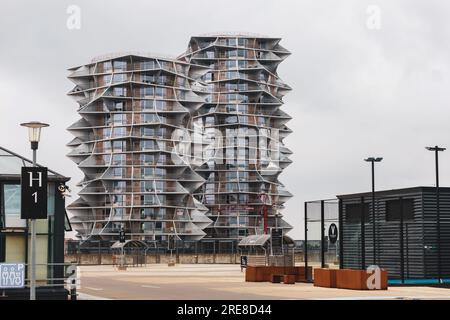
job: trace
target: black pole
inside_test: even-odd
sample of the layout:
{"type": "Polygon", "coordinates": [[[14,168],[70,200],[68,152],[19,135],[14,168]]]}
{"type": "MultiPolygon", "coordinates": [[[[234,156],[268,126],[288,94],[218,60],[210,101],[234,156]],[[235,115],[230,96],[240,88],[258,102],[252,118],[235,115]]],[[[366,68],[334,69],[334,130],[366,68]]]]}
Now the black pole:
{"type": "Polygon", "coordinates": [[[339,268],[342,269],[344,268],[344,258],[343,254],[344,250],[343,245],[343,224],[342,207],[343,207],[341,198],[340,200],[339,198],[338,207],[338,213],[339,219],[338,217],[339,225],[338,233],[339,241],[339,268]]]}
{"type": "Polygon", "coordinates": [[[437,146],[431,147],[427,147],[425,148],[429,151],[434,151],[435,153],[435,160],[436,182],[436,209],[437,231],[437,241],[438,275],[438,280],[440,284],[442,276],[441,271],[441,239],[440,230],[440,201],[439,174],[439,170],[438,153],[441,151],[445,151],[446,149],[447,148],[443,148],[436,145],[437,146]]]}
{"type": "Polygon", "coordinates": [[[376,227],[375,222],[376,224],[375,204],[375,162],[373,161],[371,162],[372,172],[372,222],[373,242],[373,264],[376,265],[376,227]]]}
{"type": "Polygon", "coordinates": [[[324,200],[321,200],[321,217],[320,221],[321,227],[321,268],[325,268],[325,243],[324,238],[325,240],[324,229],[325,228],[324,221],[324,200]]]}
{"type": "Polygon", "coordinates": [[[437,237],[438,243],[437,241],[438,257],[438,281],[440,284],[441,278],[441,245],[440,224],[440,200],[439,179],[439,170],[438,155],[439,149],[436,145],[435,150],[435,156],[436,178],[436,194],[437,216],[437,237]]]}
{"type": "Polygon", "coordinates": [[[404,198],[400,197],[399,202],[400,202],[400,206],[399,211],[400,209],[400,272],[401,282],[403,285],[404,281],[404,242],[403,225],[404,221],[403,208],[403,199],[404,198]]]}
{"type": "Polygon", "coordinates": [[[308,270],[308,229],[307,210],[307,202],[305,202],[304,205],[304,230],[305,234],[304,239],[304,254],[305,272],[305,276],[307,281],[309,281],[310,280],[308,270]]]}
{"type": "Polygon", "coordinates": [[[361,269],[365,269],[365,225],[364,198],[362,195],[361,200],[361,269]]]}

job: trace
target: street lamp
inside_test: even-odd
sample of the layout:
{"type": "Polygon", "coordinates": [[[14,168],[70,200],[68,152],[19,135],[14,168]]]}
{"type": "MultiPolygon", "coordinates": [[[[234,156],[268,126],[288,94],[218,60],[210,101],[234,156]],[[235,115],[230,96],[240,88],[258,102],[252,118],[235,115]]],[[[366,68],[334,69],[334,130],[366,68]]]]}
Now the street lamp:
{"type": "MultiPolygon", "coordinates": [[[[31,262],[30,285],[30,300],[36,300],[36,237],[36,224],[35,226],[36,219],[30,219],[31,233],[31,249],[30,247],[31,255],[31,262]]],[[[22,123],[20,125],[28,128],[29,132],[29,140],[31,144],[31,148],[33,151],[33,167],[36,167],[36,155],[40,138],[41,128],[50,126],[48,124],[39,122],[33,121],[34,122],[22,123]]]]}
{"type": "Polygon", "coordinates": [[[371,162],[372,183],[372,213],[373,243],[373,263],[376,264],[376,228],[375,221],[376,223],[375,210],[375,162],[380,162],[384,159],[381,157],[370,157],[366,159],[364,159],[364,161],[369,162],[371,162]]]}
{"type": "Polygon", "coordinates": [[[439,172],[438,153],[446,150],[446,148],[444,148],[437,146],[433,146],[435,147],[424,147],[429,151],[433,151],[435,154],[435,163],[436,185],[436,205],[437,211],[436,209],[437,227],[437,235],[438,243],[437,241],[438,259],[438,281],[440,281],[441,277],[441,257],[440,234],[440,201],[439,178],[439,172]]]}

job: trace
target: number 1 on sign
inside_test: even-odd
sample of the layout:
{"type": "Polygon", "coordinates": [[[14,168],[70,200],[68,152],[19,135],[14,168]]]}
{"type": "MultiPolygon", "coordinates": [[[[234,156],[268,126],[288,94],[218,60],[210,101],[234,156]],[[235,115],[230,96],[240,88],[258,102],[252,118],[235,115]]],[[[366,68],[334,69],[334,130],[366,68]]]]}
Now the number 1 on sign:
{"type": "Polygon", "coordinates": [[[35,192],[31,195],[34,196],[34,202],[37,203],[37,192],[35,192]]]}

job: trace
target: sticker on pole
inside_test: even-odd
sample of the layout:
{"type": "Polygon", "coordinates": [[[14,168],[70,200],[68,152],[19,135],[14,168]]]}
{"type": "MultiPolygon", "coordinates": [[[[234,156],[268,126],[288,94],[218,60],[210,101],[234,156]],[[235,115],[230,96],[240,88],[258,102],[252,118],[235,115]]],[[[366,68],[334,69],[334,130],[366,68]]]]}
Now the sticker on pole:
{"type": "Polygon", "coordinates": [[[0,263],[0,288],[24,288],[25,270],[25,264],[21,263],[0,263]]]}
{"type": "Polygon", "coordinates": [[[338,238],[338,229],[336,225],[337,224],[332,223],[329,228],[328,233],[328,237],[331,244],[335,244],[338,238]]]}

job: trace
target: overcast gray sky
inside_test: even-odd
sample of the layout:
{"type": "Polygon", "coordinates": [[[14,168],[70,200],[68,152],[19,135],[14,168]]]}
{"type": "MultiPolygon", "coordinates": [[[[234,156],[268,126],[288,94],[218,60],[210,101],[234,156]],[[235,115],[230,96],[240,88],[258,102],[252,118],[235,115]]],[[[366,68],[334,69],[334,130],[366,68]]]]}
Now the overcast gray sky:
{"type": "MultiPolygon", "coordinates": [[[[287,124],[294,131],[284,142],[293,151],[292,162],[280,179],[295,196],[286,204],[285,218],[295,227],[291,234],[294,238],[303,239],[303,201],[331,197],[337,194],[370,191],[370,167],[362,159],[367,156],[383,156],[384,160],[377,168],[377,188],[382,189],[434,184],[434,156],[423,147],[437,144],[450,147],[450,21],[450,3],[440,0],[369,1],[361,0],[310,0],[237,0],[91,1],[72,0],[44,1],[3,0],[0,7],[0,134],[2,146],[24,155],[30,156],[26,130],[18,123],[33,120],[48,122],[52,126],[44,129],[37,161],[71,178],[71,189],[83,177],[74,163],[65,156],[70,150],[64,145],[73,138],[65,129],[78,119],[77,106],[66,94],[73,86],[67,78],[67,68],[88,62],[94,56],[117,51],[146,51],[176,55],[185,50],[190,36],[210,32],[233,31],[251,32],[283,38],[281,44],[293,53],[279,68],[279,76],[294,89],[285,98],[284,110],[294,118],[287,124]],[[81,30],[69,30],[66,25],[68,5],[78,5],[81,10],[81,30]],[[371,4],[380,9],[380,28],[370,28],[373,15],[371,4]]],[[[450,186],[450,150],[441,154],[441,185],[450,186]]]]}

